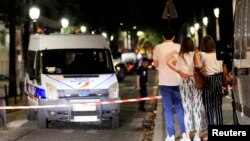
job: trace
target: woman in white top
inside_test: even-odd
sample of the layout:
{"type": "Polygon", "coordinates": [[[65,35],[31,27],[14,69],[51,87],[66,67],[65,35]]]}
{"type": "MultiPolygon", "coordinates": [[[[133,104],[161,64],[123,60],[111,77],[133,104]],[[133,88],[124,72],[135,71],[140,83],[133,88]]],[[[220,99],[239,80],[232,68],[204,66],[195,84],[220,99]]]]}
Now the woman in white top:
{"type": "Polygon", "coordinates": [[[195,52],[195,63],[198,68],[202,68],[204,69],[204,73],[206,76],[210,84],[210,88],[208,89],[204,89],[202,93],[202,99],[206,114],[206,119],[207,125],[212,125],[214,120],[215,119],[216,119],[216,123],[217,125],[221,125],[223,124],[222,105],[222,93],[221,95],[222,89],[222,82],[223,62],[216,59],[216,47],[214,41],[211,36],[204,36],[201,42],[200,49],[201,52],[195,52]]]}
{"type": "Polygon", "coordinates": [[[190,133],[195,130],[195,136],[193,140],[195,141],[199,141],[201,140],[199,134],[202,127],[202,123],[201,104],[202,106],[201,90],[197,89],[196,86],[193,74],[194,72],[194,52],[195,50],[192,39],[189,37],[185,37],[182,42],[180,52],[169,59],[167,63],[170,68],[175,71],[181,76],[180,89],[184,111],[184,120],[186,131],[187,139],[184,141],[190,141],[190,133]]]}

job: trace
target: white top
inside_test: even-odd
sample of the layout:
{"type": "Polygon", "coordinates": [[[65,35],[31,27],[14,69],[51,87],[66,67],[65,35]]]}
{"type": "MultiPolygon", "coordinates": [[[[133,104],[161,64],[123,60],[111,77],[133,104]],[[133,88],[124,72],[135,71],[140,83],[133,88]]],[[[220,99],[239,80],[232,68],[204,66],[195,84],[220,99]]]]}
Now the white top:
{"type": "Polygon", "coordinates": [[[190,52],[183,55],[183,57],[181,56],[178,55],[180,54],[173,55],[176,57],[177,61],[177,66],[179,69],[180,70],[185,73],[188,74],[193,75],[194,69],[194,60],[193,62],[194,58],[193,60],[194,56],[194,52],[190,52]]]}
{"type": "Polygon", "coordinates": [[[167,62],[174,54],[178,54],[178,53],[180,49],[180,44],[175,43],[171,42],[163,42],[163,43],[156,45],[153,51],[153,59],[158,61],[159,77],[159,85],[172,86],[178,86],[179,84],[180,76],[176,72],[169,68],[168,64],[167,66],[167,62]]]}
{"type": "Polygon", "coordinates": [[[223,72],[223,62],[219,60],[217,60],[216,56],[216,52],[210,53],[201,52],[201,56],[204,67],[205,67],[206,75],[213,75],[217,73],[223,72]]]}

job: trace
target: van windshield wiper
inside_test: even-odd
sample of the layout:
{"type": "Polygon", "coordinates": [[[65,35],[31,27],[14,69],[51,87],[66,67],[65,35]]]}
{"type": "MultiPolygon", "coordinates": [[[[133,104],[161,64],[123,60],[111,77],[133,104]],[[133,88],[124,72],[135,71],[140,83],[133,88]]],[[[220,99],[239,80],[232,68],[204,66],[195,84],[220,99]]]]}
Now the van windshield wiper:
{"type": "Polygon", "coordinates": [[[99,75],[97,74],[69,74],[67,75],[63,75],[64,78],[79,77],[99,77],[99,75]]]}

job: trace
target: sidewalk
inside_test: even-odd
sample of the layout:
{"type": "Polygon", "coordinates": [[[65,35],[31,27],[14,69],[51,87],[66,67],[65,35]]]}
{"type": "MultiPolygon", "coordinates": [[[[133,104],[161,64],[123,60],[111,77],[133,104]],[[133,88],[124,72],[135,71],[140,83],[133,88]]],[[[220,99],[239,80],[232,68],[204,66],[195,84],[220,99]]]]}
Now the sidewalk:
{"type": "MultiPolygon", "coordinates": [[[[162,105],[162,101],[160,98],[157,103],[157,109],[156,118],[154,119],[155,125],[154,129],[153,140],[151,141],[164,141],[166,136],[167,136],[166,133],[165,124],[164,113],[162,105]]],[[[223,114],[224,124],[227,125],[233,125],[233,118],[231,102],[231,97],[227,96],[223,97],[223,106],[222,104],[223,114]]],[[[202,111],[203,119],[204,119],[202,122],[203,130],[201,134],[201,136],[203,136],[208,133],[207,132],[207,131],[204,112],[204,108],[202,105],[202,111]]],[[[177,135],[176,134],[176,139],[177,141],[181,138],[181,134],[179,128],[176,113],[175,116],[175,127],[177,135]]],[[[205,141],[204,139],[203,141],[205,141]]]]}
{"type": "MultiPolygon", "coordinates": [[[[23,95],[23,97],[20,97],[19,94],[16,98],[14,97],[10,97],[6,98],[2,97],[0,100],[0,106],[18,106],[18,105],[22,106],[26,105],[26,99],[23,95]]],[[[12,121],[11,120],[8,116],[9,114],[14,113],[14,112],[20,110],[18,109],[11,109],[7,110],[0,110],[0,128],[4,128],[7,127],[8,121],[12,121]]]]}

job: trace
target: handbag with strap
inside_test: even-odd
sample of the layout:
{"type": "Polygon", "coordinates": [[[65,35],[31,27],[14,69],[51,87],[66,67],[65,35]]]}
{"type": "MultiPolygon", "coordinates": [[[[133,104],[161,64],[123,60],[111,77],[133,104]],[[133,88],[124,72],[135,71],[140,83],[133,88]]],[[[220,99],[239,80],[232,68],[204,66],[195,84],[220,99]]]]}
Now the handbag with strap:
{"type": "Polygon", "coordinates": [[[194,77],[196,85],[197,88],[200,89],[208,89],[209,88],[209,84],[207,79],[204,75],[200,70],[199,68],[195,67],[194,70],[194,77]]]}

